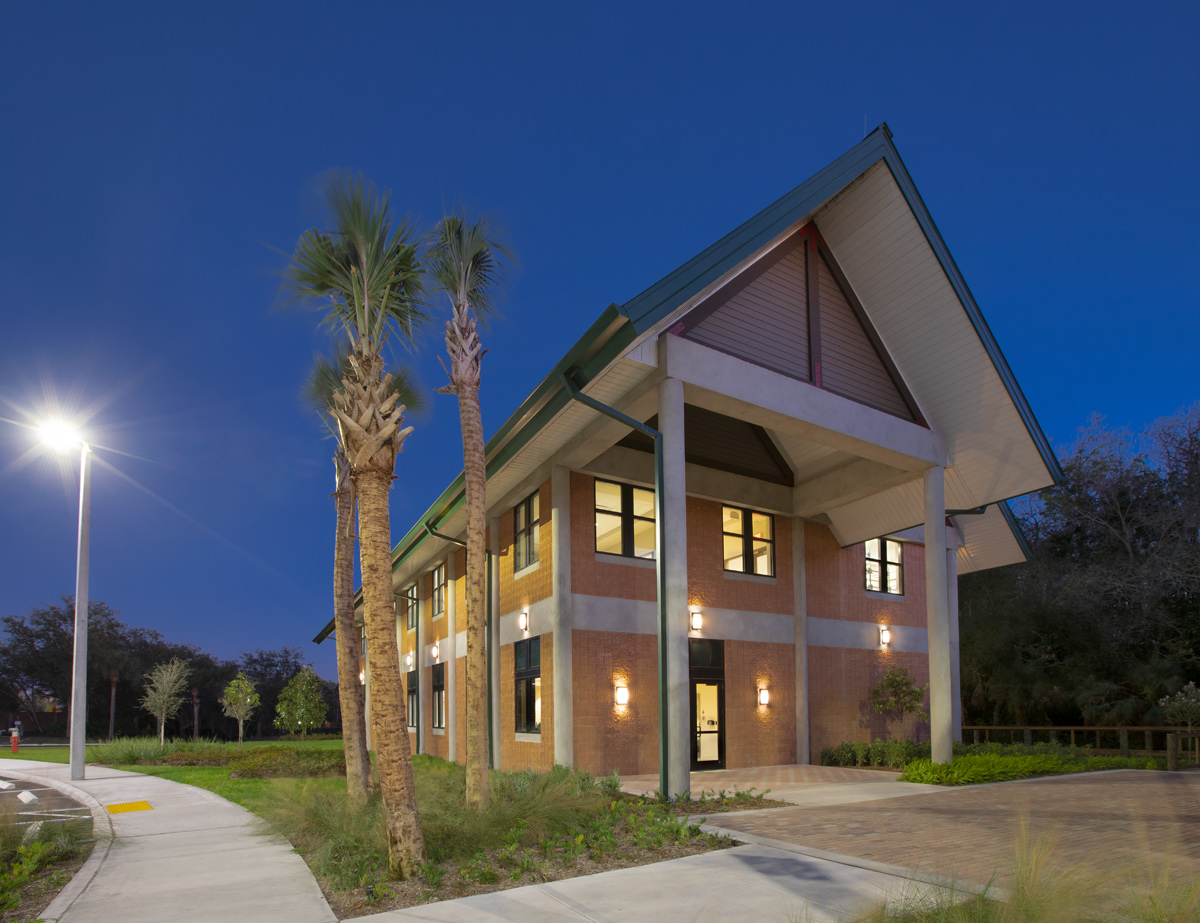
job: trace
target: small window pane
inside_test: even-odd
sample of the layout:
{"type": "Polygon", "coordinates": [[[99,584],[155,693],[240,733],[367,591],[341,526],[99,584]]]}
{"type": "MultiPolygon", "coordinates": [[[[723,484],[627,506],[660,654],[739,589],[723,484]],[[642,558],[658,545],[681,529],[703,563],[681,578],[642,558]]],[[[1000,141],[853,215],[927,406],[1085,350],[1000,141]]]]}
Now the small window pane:
{"type": "Polygon", "coordinates": [[[743,541],[741,535],[723,535],[724,561],[724,569],[727,570],[740,572],[744,570],[743,551],[743,541]]]}
{"type": "Polygon", "coordinates": [[[532,509],[531,514],[531,524],[537,524],[540,518],[539,501],[539,493],[535,492],[532,497],[532,501],[531,505],[532,509]]]}
{"type": "Polygon", "coordinates": [[[897,564],[901,563],[902,547],[901,542],[889,541],[886,542],[887,560],[892,563],[897,564]]]}
{"type": "Polygon", "coordinates": [[[880,558],[879,539],[870,539],[865,544],[865,557],[878,560],[880,558]]]}
{"type": "Polygon", "coordinates": [[[528,645],[519,642],[515,644],[515,669],[519,671],[528,667],[527,658],[528,645]]]}
{"type": "Polygon", "coordinates": [[[723,507],[722,511],[723,521],[723,532],[730,533],[741,535],[743,530],[743,511],[737,508],[723,507]]]}
{"type": "Polygon", "coordinates": [[[540,529],[535,522],[530,532],[531,542],[530,564],[540,560],[540,529]]]}
{"type": "Polygon", "coordinates": [[[754,573],[767,576],[773,576],[772,547],[770,543],[755,540],[753,544],[754,573]]]}
{"type": "Polygon", "coordinates": [[[619,514],[621,510],[621,489],[620,485],[598,480],[595,483],[596,509],[613,512],[619,514]]]}
{"type": "Polygon", "coordinates": [[[866,565],[866,589],[877,592],[882,590],[880,564],[876,561],[867,560],[866,565]]]}
{"type": "Polygon", "coordinates": [[[772,530],[772,518],[770,515],[758,513],[752,513],[752,532],[754,538],[769,540],[773,539],[772,530]]]}
{"type": "Polygon", "coordinates": [[[655,554],[655,525],[654,521],[634,520],[633,527],[634,537],[634,545],[633,552],[635,557],[653,559],[655,554]]]}
{"type": "Polygon", "coordinates": [[[655,496],[653,491],[637,488],[633,488],[632,492],[633,506],[633,516],[653,518],[655,514],[655,508],[654,504],[655,496]]]}
{"type": "Polygon", "coordinates": [[[518,533],[523,531],[526,527],[525,509],[526,509],[524,504],[520,504],[514,509],[515,523],[515,529],[518,533]]]}
{"type": "Polygon", "coordinates": [[[893,564],[887,564],[887,570],[888,588],[887,592],[895,594],[902,594],[901,570],[899,565],[893,564]]]}
{"type": "Polygon", "coordinates": [[[621,539],[621,516],[612,514],[597,512],[596,517],[596,552],[615,554],[622,554],[621,539]]]}
{"type": "Polygon", "coordinates": [[[529,664],[531,668],[536,668],[540,667],[540,637],[530,639],[530,662],[529,664]]]}
{"type": "Polygon", "coordinates": [[[525,541],[522,536],[514,543],[514,571],[521,571],[526,565],[525,541]]]}

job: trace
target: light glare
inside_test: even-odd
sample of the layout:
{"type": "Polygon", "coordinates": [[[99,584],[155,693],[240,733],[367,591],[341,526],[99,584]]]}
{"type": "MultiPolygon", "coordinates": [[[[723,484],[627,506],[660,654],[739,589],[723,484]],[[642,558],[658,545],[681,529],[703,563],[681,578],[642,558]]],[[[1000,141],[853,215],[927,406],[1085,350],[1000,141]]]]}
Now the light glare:
{"type": "Polygon", "coordinates": [[[78,432],[74,426],[66,421],[58,419],[44,421],[39,427],[43,442],[55,449],[64,450],[78,446],[82,441],[78,432]]]}

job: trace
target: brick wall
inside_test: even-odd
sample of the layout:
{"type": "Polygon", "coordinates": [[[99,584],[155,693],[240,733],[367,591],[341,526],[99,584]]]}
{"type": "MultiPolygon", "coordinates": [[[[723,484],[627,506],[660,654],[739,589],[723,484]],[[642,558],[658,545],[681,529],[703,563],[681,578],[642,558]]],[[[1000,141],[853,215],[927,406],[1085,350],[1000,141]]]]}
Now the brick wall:
{"type": "Polygon", "coordinates": [[[865,564],[864,547],[861,543],[842,550],[828,527],[817,523],[805,522],[805,539],[807,614],[812,617],[915,627],[926,627],[926,601],[924,587],[924,546],[907,543],[903,544],[904,597],[889,597],[885,594],[868,594],[864,582],[865,564]]]}
{"type": "Polygon", "coordinates": [[[791,551],[791,527],[789,517],[774,516],[776,577],[773,583],[756,579],[741,579],[724,571],[721,503],[694,497],[687,497],[689,604],[750,611],[792,614],[794,600],[791,551]]]}
{"type": "Polygon", "coordinates": [[[792,645],[772,643],[725,641],[725,698],[726,768],[788,764],[796,760],[796,723],[794,687],[794,649],[792,645]],[[757,691],[761,687],[769,690],[769,702],[765,707],[757,703],[757,691]]]}
{"type": "Polygon", "coordinates": [[[574,756],[578,767],[596,775],[604,775],[616,770],[624,774],[657,772],[658,725],[657,667],[656,663],[657,641],[654,635],[576,630],[573,635],[574,756]],[[624,681],[630,691],[629,704],[616,706],[614,692],[617,679],[624,681]]]}
{"type": "Polygon", "coordinates": [[[656,599],[656,573],[654,569],[633,564],[614,563],[596,560],[595,541],[595,506],[594,477],[572,472],[570,478],[571,489],[570,510],[571,528],[572,592],[579,594],[652,601],[656,599]]]}
{"type": "Polygon", "coordinates": [[[551,596],[553,580],[552,507],[551,482],[547,481],[539,487],[539,560],[537,568],[514,579],[512,546],[514,537],[514,520],[513,509],[508,509],[499,518],[500,539],[499,572],[499,614],[504,615],[518,610],[551,596]]]}
{"type": "Polygon", "coordinates": [[[540,635],[541,691],[541,740],[537,743],[516,740],[514,644],[503,645],[500,650],[500,747],[501,767],[506,770],[527,769],[542,771],[550,769],[554,765],[553,632],[540,635]]]}

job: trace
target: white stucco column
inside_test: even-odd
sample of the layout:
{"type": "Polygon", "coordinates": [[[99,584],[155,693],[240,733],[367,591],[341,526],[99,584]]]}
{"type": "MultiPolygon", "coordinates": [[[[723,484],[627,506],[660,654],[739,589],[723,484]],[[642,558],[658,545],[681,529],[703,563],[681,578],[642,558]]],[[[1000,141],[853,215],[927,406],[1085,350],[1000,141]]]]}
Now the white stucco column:
{"type": "Polygon", "coordinates": [[[553,702],[554,758],[556,763],[566,766],[574,766],[573,729],[574,723],[573,696],[571,560],[570,525],[570,471],[565,466],[555,465],[551,472],[552,591],[555,617],[553,640],[553,702]]]}
{"type": "Polygon", "coordinates": [[[453,545],[445,562],[446,573],[445,602],[447,636],[441,653],[445,663],[447,759],[452,762],[457,761],[456,730],[456,667],[457,647],[456,643],[457,629],[456,612],[457,586],[457,552],[453,545]]]}
{"type": "Polygon", "coordinates": [[[962,707],[961,684],[960,635],[958,596],[957,549],[952,544],[947,550],[946,557],[948,618],[950,643],[952,714],[952,739],[957,742],[962,742],[962,707]]]}
{"type": "Polygon", "coordinates": [[[489,627],[488,648],[491,654],[491,669],[489,680],[492,706],[491,715],[492,768],[501,769],[500,705],[501,699],[500,676],[500,632],[499,628],[500,612],[499,596],[500,536],[499,518],[494,517],[489,520],[489,547],[491,554],[491,563],[489,577],[489,591],[491,615],[491,622],[489,627]]]}
{"type": "Polygon", "coordinates": [[[924,510],[925,564],[930,682],[930,715],[933,762],[948,763],[952,761],[952,668],[946,568],[947,564],[944,467],[932,466],[924,471],[924,510]]]}
{"type": "Polygon", "coordinates": [[[682,381],[667,377],[659,385],[659,427],[663,437],[663,459],[662,510],[655,512],[661,517],[663,560],[666,570],[666,626],[668,738],[667,773],[668,795],[673,796],[690,790],[691,743],[690,722],[689,655],[687,627],[688,597],[685,441],[684,424],[684,395],[682,381]]]}
{"type": "Polygon", "coordinates": [[[808,680],[805,537],[805,521],[799,517],[791,517],[793,585],[795,709],[796,719],[796,763],[803,765],[811,763],[809,715],[808,680]]]}

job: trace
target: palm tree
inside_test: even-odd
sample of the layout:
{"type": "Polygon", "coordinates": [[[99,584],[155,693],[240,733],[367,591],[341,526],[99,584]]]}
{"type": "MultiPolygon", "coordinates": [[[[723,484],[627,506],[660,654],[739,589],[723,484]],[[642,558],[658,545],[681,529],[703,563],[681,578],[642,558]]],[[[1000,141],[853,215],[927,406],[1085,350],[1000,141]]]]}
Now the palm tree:
{"type": "Polygon", "coordinates": [[[484,807],[489,799],[487,761],[487,695],[485,618],[486,480],[484,445],[479,395],[483,351],[477,331],[476,319],[485,322],[494,309],[494,301],[503,282],[503,263],[513,257],[489,217],[471,219],[460,211],[444,217],[430,233],[426,255],[427,269],[436,286],[448,294],[452,314],[445,326],[445,339],[450,362],[448,385],[437,390],[458,396],[464,455],[464,485],[467,522],[466,537],[466,799],[469,804],[484,807]]]}
{"type": "MultiPolygon", "coordinates": [[[[341,391],[343,380],[352,370],[349,360],[351,346],[343,338],[336,344],[334,360],[317,355],[301,396],[315,411],[335,441],[335,498],[336,519],[334,581],[335,639],[337,650],[339,690],[346,758],[347,793],[351,802],[360,806],[365,803],[373,786],[366,740],[365,708],[359,676],[358,648],[353,599],[353,556],[355,536],[353,532],[354,497],[348,458],[333,415],[334,395],[341,391]]],[[[420,413],[427,403],[411,370],[400,367],[393,372],[390,387],[410,412],[420,413]]]]}
{"type": "Polygon", "coordinates": [[[421,287],[421,270],[406,219],[393,228],[389,197],[359,176],[335,176],[326,190],[333,226],[328,232],[311,229],[301,236],[286,274],[295,298],[317,302],[326,310],[325,323],[349,339],[348,370],[330,408],[337,424],[358,506],[364,623],[373,670],[371,694],[372,729],[389,851],[389,873],[395,878],[415,876],[425,853],[417,808],[398,653],[392,580],[388,494],[397,458],[412,427],[404,427],[404,410],[385,367],[383,350],[390,337],[410,344],[423,319],[417,300],[421,287]]]}

